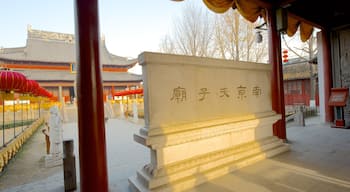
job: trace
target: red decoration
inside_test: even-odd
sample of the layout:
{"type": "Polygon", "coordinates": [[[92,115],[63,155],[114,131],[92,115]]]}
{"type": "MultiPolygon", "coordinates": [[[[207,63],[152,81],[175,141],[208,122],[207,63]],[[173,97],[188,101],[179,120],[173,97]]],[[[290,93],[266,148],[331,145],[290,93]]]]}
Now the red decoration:
{"type": "Polygon", "coordinates": [[[128,90],[120,91],[113,94],[113,96],[124,96],[136,94],[143,94],[143,89],[141,88],[142,89],[128,90]]]}
{"type": "Polygon", "coordinates": [[[143,94],[143,89],[137,89],[133,90],[130,90],[130,93],[133,94],[143,94]]]}
{"type": "Polygon", "coordinates": [[[48,93],[48,97],[51,98],[53,98],[53,94],[50,92],[46,92],[48,93]]]}
{"type": "Polygon", "coordinates": [[[24,93],[31,93],[31,92],[33,85],[32,80],[27,79],[25,85],[24,85],[22,90],[20,90],[24,93]]]}
{"type": "Polygon", "coordinates": [[[281,57],[283,57],[283,61],[284,63],[288,62],[288,50],[283,50],[282,54],[283,52],[283,56],[281,57]]]}
{"type": "Polygon", "coordinates": [[[40,87],[38,83],[34,80],[27,79],[25,86],[23,86],[22,92],[25,93],[29,94],[33,94],[35,95],[37,93],[37,89],[40,87]]]}
{"type": "Polygon", "coordinates": [[[123,90],[125,91],[121,91],[114,93],[113,97],[114,96],[123,96],[130,95],[130,94],[129,90],[123,90]]]}
{"type": "Polygon", "coordinates": [[[18,91],[22,90],[26,83],[26,77],[22,74],[18,72],[7,70],[0,70],[0,91],[18,91]]]}
{"type": "Polygon", "coordinates": [[[21,93],[32,94],[36,96],[48,97],[52,97],[53,95],[53,94],[49,92],[44,88],[39,86],[39,85],[35,80],[25,79],[25,83],[21,87],[20,91],[21,93]]]}

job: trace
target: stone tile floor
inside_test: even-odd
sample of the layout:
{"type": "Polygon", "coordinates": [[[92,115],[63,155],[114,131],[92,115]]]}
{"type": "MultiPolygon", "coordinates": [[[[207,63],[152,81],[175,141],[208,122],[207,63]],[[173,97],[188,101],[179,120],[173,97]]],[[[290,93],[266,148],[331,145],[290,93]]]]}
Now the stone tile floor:
{"type": "Polygon", "coordinates": [[[330,124],[321,124],[319,117],[306,118],[306,127],[298,126],[290,122],[287,127],[287,137],[291,147],[290,151],[268,159],[259,162],[222,177],[213,180],[199,186],[186,192],[207,192],[211,191],[230,192],[248,192],[252,191],[265,192],[271,191],[276,192],[341,192],[350,191],[350,129],[342,129],[330,128],[330,124]]]}
{"type": "MultiPolygon", "coordinates": [[[[11,162],[7,167],[0,177],[0,191],[9,192],[37,192],[60,191],[64,191],[63,172],[63,166],[59,166],[51,168],[44,168],[45,143],[45,139],[39,128],[38,131],[28,141],[23,148],[11,162]]],[[[106,123],[108,170],[110,191],[129,191],[127,178],[135,174],[138,169],[139,169],[149,161],[149,153],[147,148],[133,141],[133,134],[139,131],[139,128],[143,127],[143,119],[136,123],[127,120],[115,119],[109,119],[106,123]]],[[[77,179],[79,182],[79,168],[78,140],[77,123],[68,123],[64,125],[63,131],[64,139],[74,138],[77,173],[77,179]]]]}
{"type": "MultiPolygon", "coordinates": [[[[342,129],[330,128],[330,124],[321,124],[319,117],[306,118],[306,127],[298,126],[292,123],[288,123],[287,133],[288,141],[291,145],[290,151],[247,167],[222,177],[212,180],[187,192],[207,192],[211,191],[226,192],[238,192],[253,191],[262,192],[267,191],[300,192],[304,191],[333,192],[350,191],[350,129],[342,129]]],[[[43,168],[43,158],[45,151],[44,137],[39,130],[28,142],[23,149],[9,165],[0,177],[0,191],[9,192],[31,192],[64,191],[62,167],[43,168]]],[[[129,192],[127,178],[136,174],[136,171],[149,161],[149,154],[147,148],[134,142],[132,136],[143,124],[142,120],[136,124],[129,121],[116,119],[110,119],[106,125],[107,141],[108,167],[110,191],[129,192]]],[[[64,138],[74,138],[77,144],[77,126],[74,122],[64,125],[64,138]]],[[[75,151],[78,158],[77,146],[75,151]]],[[[77,167],[79,162],[77,158],[77,167]]]]}

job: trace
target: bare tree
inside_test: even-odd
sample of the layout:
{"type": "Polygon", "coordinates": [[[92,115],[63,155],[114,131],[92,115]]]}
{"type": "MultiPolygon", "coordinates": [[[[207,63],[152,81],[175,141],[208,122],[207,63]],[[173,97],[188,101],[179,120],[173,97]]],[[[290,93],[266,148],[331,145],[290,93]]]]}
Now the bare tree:
{"type": "Polygon", "coordinates": [[[187,3],[182,13],[181,18],[177,18],[177,22],[174,23],[174,27],[172,35],[167,35],[161,42],[161,51],[180,54],[190,55],[194,56],[213,57],[214,49],[212,45],[213,28],[211,22],[209,18],[209,14],[197,5],[193,3],[187,3]]]}
{"type": "MultiPolygon", "coordinates": [[[[255,41],[255,27],[258,23],[251,23],[245,20],[238,12],[234,10],[230,10],[224,14],[216,16],[216,21],[215,44],[217,47],[217,56],[227,59],[240,60],[260,62],[266,60],[267,52],[267,43],[257,44],[255,41]]],[[[260,20],[256,22],[261,22],[260,20]]]]}
{"type": "Polygon", "coordinates": [[[159,44],[160,48],[160,51],[166,53],[174,53],[174,54],[176,53],[176,49],[174,43],[169,35],[166,35],[161,41],[160,46],[159,44]]]}
{"type": "Polygon", "coordinates": [[[230,58],[230,56],[227,56],[228,48],[227,43],[228,45],[227,38],[222,32],[224,30],[225,26],[221,25],[221,24],[217,18],[215,20],[215,24],[214,39],[214,43],[216,47],[216,53],[215,51],[216,57],[218,57],[224,59],[230,58]]]}
{"type": "Polygon", "coordinates": [[[311,100],[315,101],[316,89],[316,79],[315,74],[316,72],[313,65],[315,64],[314,61],[315,57],[317,54],[317,44],[316,33],[314,32],[306,42],[292,46],[291,45],[297,40],[295,40],[299,35],[297,34],[287,40],[285,36],[283,34],[282,37],[284,46],[291,52],[295,55],[296,55],[299,60],[307,62],[309,64],[310,82],[310,102],[311,100]]]}
{"type": "Polygon", "coordinates": [[[171,34],[166,35],[161,41],[160,48],[162,52],[208,57],[216,57],[226,59],[252,61],[259,62],[266,61],[267,53],[267,43],[259,44],[255,43],[255,32],[254,27],[256,24],[246,21],[237,11],[233,10],[227,11],[226,13],[210,17],[206,11],[193,4],[189,3],[185,7],[180,18],[177,19],[171,34]]]}
{"type": "Polygon", "coordinates": [[[225,57],[224,58],[236,60],[240,60],[239,54],[240,54],[239,44],[240,40],[239,38],[240,24],[240,15],[235,11],[229,11],[222,15],[218,15],[216,18],[216,26],[215,28],[217,29],[216,34],[219,38],[216,38],[216,46],[225,46],[216,50],[220,51],[218,55],[225,55],[225,57]]]}
{"type": "MultiPolygon", "coordinates": [[[[263,38],[263,41],[259,43],[256,43],[255,41],[256,31],[250,31],[255,34],[253,38],[253,34],[250,34],[249,37],[249,43],[250,41],[252,44],[252,48],[249,48],[255,51],[250,51],[250,54],[252,54],[252,56],[249,56],[249,61],[265,63],[269,62],[268,61],[268,40],[266,31],[263,31],[259,34],[261,34],[263,38]],[[252,39],[254,38],[254,40],[252,39]]],[[[259,24],[259,21],[258,22],[259,24]]]]}
{"type": "Polygon", "coordinates": [[[317,53],[317,42],[315,37],[316,33],[313,33],[307,41],[303,43],[294,44],[294,42],[299,42],[301,41],[295,38],[299,37],[299,30],[296,34],[290,38],[286,38],[285,35],[282,35],[283,45],[298,58],[303,61],[310,61],[314,58],[317,53]]]}

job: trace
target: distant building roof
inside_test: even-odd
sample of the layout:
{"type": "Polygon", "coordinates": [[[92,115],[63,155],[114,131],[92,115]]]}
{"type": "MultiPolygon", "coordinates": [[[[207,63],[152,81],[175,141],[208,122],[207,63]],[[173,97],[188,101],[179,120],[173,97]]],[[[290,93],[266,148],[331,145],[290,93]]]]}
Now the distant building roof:
{"type": "MultiPolygon", "coordinates": [[[[61,33],[36,30],[32,29],[29,27],[27,31],[27,41],[25,47],[9,48],[0,48],[0,59],[23,61],[53,62],[60,63],[76,63],[76,55],[75,40],[74,35],[70,34],[61,33]]],[[[113,65],[123,67],[131,68],[137,63],[137,59],[130,60],[124,57],[117,56],[110,53],[109,52],[106,47],[104,38],[102,38],[100,42],[100,56],[101,64],[106,65],[113,65]]]]}
{"type": "Polygon", "coordinates": [[[311,64],[307,62],[299,62],[301,63],[297,63],[285,64],[283,66],[283,79],[286,80],[305,79],[309,79],[311,74],[310,71],[310,69],[312,69],[312,74],[313,76],[317,76],[318,73],[317,64],[311,64]],[[310,68],[310,64],[311,66],[312,68],[310,68]]]}
{"type": "MultiPolygon", "coordinates": [[[[43,75],[43,71],[41,70],[27,70],[23,71],[19,71],[31,79],[41,82],[39,81],[74,81],[76,78],[76,74],[64,71],[61,71],[45,70],[45,75],[43,75]]],[[[102,72],[102,80],[106,82],[141,82],[142,80],[142,76],[140,75],[130,73],[126,72],[118,72],[120,73],[112,72],[102,72]]]]}

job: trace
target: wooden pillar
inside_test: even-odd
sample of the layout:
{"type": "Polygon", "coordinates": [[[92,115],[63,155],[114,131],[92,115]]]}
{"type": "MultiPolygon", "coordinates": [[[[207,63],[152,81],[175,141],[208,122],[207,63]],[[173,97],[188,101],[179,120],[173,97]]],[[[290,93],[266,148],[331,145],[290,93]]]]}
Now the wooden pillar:
{"type": "Polygon", "coordinates": [[[279,137],[281,139],[286,139],[286,133],[285,112],[284,97],[283,78],[283,74],[281,54],[281,39],[280,34],[277,30],[276,25],[276,9],[272,8],[267,10],[267,18],[268,34],[269,56],[269,61],[272,65],[271,89],[272,103],[272,108],[276,113],[281,114],[282,118],[273,125],[273,131],[274,135],[279,137]]]}
{"type": "Polygon", "coordinates": [[[329,98],[332,85],[332,68],[331,70],[332,63],[330,45],[329,33],[328,33],[324,30],[322,30],[318,35],[317,37],[321,39],[320,44],[318,44],[319,48],[319,53],[323,53],[322,54],[318,54],[321,56],[322,62],[319,62],[322,64],[321,68],[323,68],[323,73],[322,75],[324,79],[323,80],[323,85],[322,89],[324,90],[323,95],[324,93],[324,97],[323,101],[325,117],[324,117],[326,122],[333,122],[334,120],[334,116],[333,109],[332,107],[328,105],[329,98]]]}
{"type": "Polygon", "coordinates": [[[80,179],[80,191],[91,191],[108,192],[108,175],[107,170],[106,147],[103,101],[103,89],[101,77],[101,70],[99,54],[99,32],[98,9],[98,0],[75,0],[75,17],[76,33],[77,59],[78,69],[77,76],[78,116],[79,138],[80,179]]]}
{"type": "Polygon", "coordinates": [[[67,115],[63,112],[65,112],[65,98],[63,96],[63,90],[62,85],[59,85],[58,88],[58,101],[59,101],[61,105],[61,110],[60,108],[61,112],[61,115],[63,120],[65,120],[65,115],[67,115]]]}
{"type": "Polygon", "coordinates": [[[64,102],[63,94],[62,87],[60,84],[58,87],[58,98],[59,102],[63,104],[64,102]]]}

